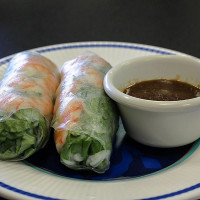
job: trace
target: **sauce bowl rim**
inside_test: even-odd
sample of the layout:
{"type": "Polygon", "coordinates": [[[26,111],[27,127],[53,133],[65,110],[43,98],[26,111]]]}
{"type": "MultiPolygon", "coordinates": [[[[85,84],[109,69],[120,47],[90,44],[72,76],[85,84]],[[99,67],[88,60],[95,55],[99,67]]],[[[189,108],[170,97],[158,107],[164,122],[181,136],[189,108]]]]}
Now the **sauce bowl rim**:
{"type": "Polygon", "coordinates": [[[104,79],[104,88],[108,96],[117,102],[128,106],[146,110],[174,111],[178,109],[180,110],[184,110],[187,108],[191,108],[200,105],[200,97],[193,98],[184,100],[172,101],[164,101],[148,100],[135,97],[128,95],[124,93],[114,86],[113,81],[113,79],[118,70],[122,68],[126,65],[129,65],[134,62],[139,61],[144,61],[154,59],[178,59],[185,60],[198,63],[200,68],[200,60],[197,58],[191,56],[179,55],[152,55],[148,56],[144,56],[131,59],[121,63],[109,70],[104,79]]]}

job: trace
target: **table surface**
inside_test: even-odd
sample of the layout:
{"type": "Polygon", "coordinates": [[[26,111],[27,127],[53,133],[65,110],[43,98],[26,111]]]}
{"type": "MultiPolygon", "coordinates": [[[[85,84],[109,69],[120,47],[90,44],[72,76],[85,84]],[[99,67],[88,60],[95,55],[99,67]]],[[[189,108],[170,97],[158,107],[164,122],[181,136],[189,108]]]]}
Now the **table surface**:
{"type": "Polygon", "coordinates": [[[200,1],[196,0],[164,0],[101,0],[97,1],[91,0],[77,0],[73,1],[67,0],[44,0],[40,1],[32,0],[0,0],[0,58],[22,51],[48,45],[72,42],[89,41],[118,41],[138,43],[162,47],[186,53],[200,58],[200,1]]]}
{"type": "Polygon", "coordinates": [[[200,58],[200,45],[199,41],[200,35],[200,1],[196,0],[173,0],[175,1],[167,0],[163,1],[159,0],[102,0],[98,1],[88,0],[78,0],[74,1],[64,0],[44,0],[40,1],[30,0],[1,0],[0,13],[0,58],[22,51],[38,47],[55,44],[62,43],[85,41],[118,41],[138,43],[163,47],[183,52],[200,58]]]}

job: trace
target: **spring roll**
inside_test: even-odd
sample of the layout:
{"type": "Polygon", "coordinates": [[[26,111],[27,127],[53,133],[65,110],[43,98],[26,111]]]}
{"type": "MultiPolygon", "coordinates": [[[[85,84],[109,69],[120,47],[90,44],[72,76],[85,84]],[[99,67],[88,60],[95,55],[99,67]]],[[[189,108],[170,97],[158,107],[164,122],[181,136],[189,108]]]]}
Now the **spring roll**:
{"type": "Polygon", "coordinates": [[[55,142],[57,150],[60,155],[61,163],[70,168],[75,169],[86,169],[101,173],[105,172],[110,167],[110,157],[112,149],[112,139],[118,128],[119,116],[115,104],[105,93],[103,87],[103,80],[106,73],[111,68],[110,64],[95,54],[91,53],[87,53],[65,63],[64,64],[61,70],[61,83],[56,94],[56,100],[54,108],[54,115],[52,123],[52,127],[55,129],[54,133],[55,142]]]}
{"type": "Polygon", "coordinates": [[[55,93],[59,83],[59,72],[55,64],[48,59],[34,52],[23,52],[14,56],[9,63],[5,74],[0,84],[0,160],[22,160],[28,157],[41,148],[47,143],[50,131],[50,126],[53,114],[53,109],[55,98],[55,93]]]}

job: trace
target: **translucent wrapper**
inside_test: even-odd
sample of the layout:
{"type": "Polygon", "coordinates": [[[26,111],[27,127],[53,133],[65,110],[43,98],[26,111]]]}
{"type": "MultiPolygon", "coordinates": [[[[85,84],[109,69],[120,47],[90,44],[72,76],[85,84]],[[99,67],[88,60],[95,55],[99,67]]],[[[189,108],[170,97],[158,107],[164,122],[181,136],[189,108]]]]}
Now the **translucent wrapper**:
{"type": "Polygon", "coordinates": [[[82,55],[73,60],[66,62],[63,66],[61,72],[61,83],[57,90],[56,99],[54,110],[54,117],[52,123],[52,125],[55,130],[55,141],[57,150],[60,155],[61,162],[68,167],[74,169],[88,169],[99,173],[103,173],[109,168],[110,162],[110,157],[112,149],[112,139],[118,128],[119,116],[114,103],[105,93],[103,87],[103,80],[106,73],[111,68],[110,64],[95,54],[91,53],[87,53],[82,55]]]}
{"type": "Polygon", "coordinates": [[[48,140],[50,131],[50,124],[52,119],[54,102],[54,96],[59,83],[59,73],[57,67],[48,59],[34,52],[22,52],[13,57],[9,63],[3,79],[0,84],[0,159],[3,160],[16,160],[14,161],[25,159],[44,146],[48,140]]]}

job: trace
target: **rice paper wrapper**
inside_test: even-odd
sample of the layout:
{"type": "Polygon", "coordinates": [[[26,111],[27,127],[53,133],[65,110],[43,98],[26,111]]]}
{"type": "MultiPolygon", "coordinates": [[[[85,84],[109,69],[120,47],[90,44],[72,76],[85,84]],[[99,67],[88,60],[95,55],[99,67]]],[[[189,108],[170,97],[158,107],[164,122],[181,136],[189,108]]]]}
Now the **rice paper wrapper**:
{"type": "Polygon", "coordinates": [[[57,67],[48,59],[34,52],[25,52],[15,55],[8,64],[7,70],[0,85],[0,159],[3,160],[14,160],[12,161],[22,160],[30,156],[44,146],[48,140],[50,132],[50,125],[52,118],[55,92],[59,84],[59,73],[57,67]]]}
{"type": "Polygon", "coordinates": [[[68,167],[74,169],[82,169],[91,170],[100,173],[106,172],[110,165],[110,158],[112,150],[112,142],[119,125],[119,117],[117,109],[114,103],[106,94],[103,88],[103,80],[106,73],[111,68],[110,64],[95,54],[88,52],[73,60],[66,62],[63,66],[61,72],[61,83],[57,91],[57,96],[54,111],[54,116],[52,125],[55,130],[55,141],[57,150],[59,153],[61,162],[68,167]]]}

